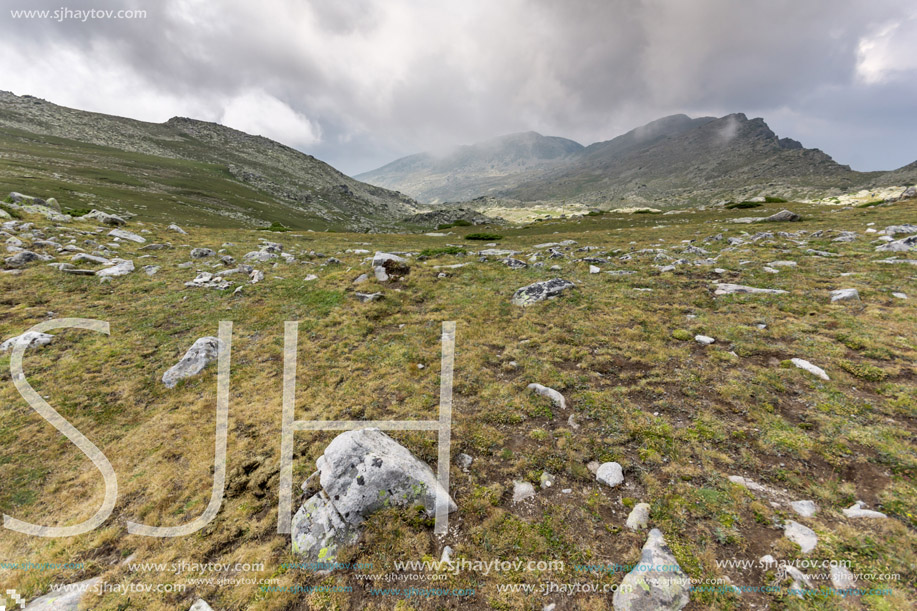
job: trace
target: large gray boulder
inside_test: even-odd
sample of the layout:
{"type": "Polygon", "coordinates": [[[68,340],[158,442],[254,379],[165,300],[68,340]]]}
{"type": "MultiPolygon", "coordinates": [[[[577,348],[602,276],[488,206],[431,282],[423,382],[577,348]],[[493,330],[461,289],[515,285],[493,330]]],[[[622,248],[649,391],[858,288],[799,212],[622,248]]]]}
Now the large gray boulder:
{"type": "Polygon", "coordinates": [[[197,340],[177,364],[164,373],[162,381],[167,388],[174,388],[180,380],[199,374],[206,366],[218,358],[221,341],[215,337],[204,337],[197,340]]]}
{"type": "Polygon", "coordinates": [[[564,291],[575,286],[572,282],[558,278],[556,278],[546,281],[537,282],[519,289],[515,292],[512,298],[512,303],[517,306],[526,307],[545,300],[559,295],[564,291]]]}
{"type": "Polygon", "coordinates": [[[134,242],[139,243],[145,243],[146,239],[136,234],[126,230],[120,229],[112,229],[107,235],[111,237],[134,242]]]}
{"type": "Polygon", "coordinates": [[[96,275],[103,277],[118,277],[127,275],[131,273],[136,269],[132,260],[112,259],[113,266],[97,271],[96,275]]]}
{"type": "Polygon", "coordinates": [[[764,218],[758,222],[795,222],[801,220],[801,216],[788,210],[784,210],[764,218]]]}
{"type": "Polygon", "coordinates": [[[104,224],[112,226],[121,226],[126,225],[126,220],[118,216],[94,209],[92,211],[84,215],[82,219],[87,220],[91,219],[96,220],[104,224]]]}
{"type": "Polygon", "coordinates": [[[430,517],[435,514],[440,494],[448,512],[456,511],[457,507],[454,502],[442,488],[429,466],[412,455],[409,451],[379,429],[362,429],[342,433],[329,444],[324,453],[316,462],[321,490],[309,498],[292,519],[292,546],[294,552],[308,558],[331,562],[341,546],[352,544],[358,538],[362,524],[374,511],[391,506],[408,507],[420,505],[430,517]]]}
{"type": "Polygon", "coordinates": [[[652,529],[643,548],[639,564],[623,578],[620,588],[613,595],[613,608],[618,611],[678,611],[685,607],[690,600],[689,593],[691,587],[689,579],[681,570],[673,554],[666,544],[662,534],[658,529],[652,529]]]}
{"type": "Polygon", "coordinates": [[[53,592],[36,599],[24,607],[24,611],[77,611],[82,597],[96,585],[100,579],[98,576],[87,580],[68,585],[66,589],[62,589],[58,592],[53,592]]]}
{"type": "Polygon", "coordinates": [[[46,255],[40,254],[27,250],[23,250],[5,259],[6,266],[10,268],[21,268],[30,263],[36,261],[52,261],[53,257],[46,255]]]}
{"type": "Polygon", "coordinates": [[[49,344],[53,339],[54,335],[37,332],[29,332],[9,339],[0,344],[0,352],[6,352],[13,349],[17,345],[25,345],[26,349],[34,348],[49,344]]]}
{"type": "Polygon", "coordinates": [[[784,294],[788,291],[777,289],[768,289],[748,286],[728,283],[717,283],[714,295],[720,295],[743,294],[784,294]]]}
{"type": "Polygon", "coordinates": [[[917,250],[917,235],[911,235],[905,238],[885,243],[875,248],[875,250],[879,252],[905,252],[917,250]]]}

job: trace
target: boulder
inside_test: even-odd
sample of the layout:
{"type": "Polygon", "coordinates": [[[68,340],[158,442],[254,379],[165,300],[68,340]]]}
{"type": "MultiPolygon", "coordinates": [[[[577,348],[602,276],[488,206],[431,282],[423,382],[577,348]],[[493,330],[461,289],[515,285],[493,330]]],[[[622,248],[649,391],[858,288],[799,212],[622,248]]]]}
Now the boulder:
{"type": "Polygon", "coordinates": [[[613,488],[624,482],[623,470],[620,464],[616,462],[607,462],[600,465],[595,473],[596,477],[596,480],[613,488]]]}
{"type": "Polygon", "coordinates": [[[25,345],[26,349],[30,349],[49,344],[53,339],[53,335],[37,332],[29,332],[9,339],[0,344],[0,352],[6,352],[11,350],[15,345],[25,345]]]}
{"type": "Polygon", "coordinates": [[[753,287],[735,284],[723,283],[717,283],[714,295],[748,294],[786,294],[787,291],[776,289],[769,289],[753,287]]]}
{"type": "Polygon", "coordinates": [[[801,501],[790,502],[790,507],[799,515],[803,517],[813,517],[817,511],[817,506],[812,500],[801,500],[801,501]]]}
{"type": "Polygon", "coordinates": [[[761,219],[757,222],[794,222],[801,221],[801,216],[788,210],[782,210],[782,211],[761,219]]]}
{"type": "Polygon", "coordinates": [[[111,267],[110,267],[97,271],[96,275],[103,277],[118,277],[127,275],[134,271],[135,268],[132,260],[114,259],[110,262],[115,264],[111,267]]]}
{"type": "Polygon", "coordinates": [[[546,281],[537,282],[519,289],[515,292],[512,298],[512,303],[517,306],[526,307],[545,300],[559,295],[564,291],[575,286],[572,282],[558,278],[556,278],[546,281]]]}
{"type": "Polygon", "coordinates": [[[807,554],[814,550],[818,542],[818,538],[815,532],[811,529],[795,521],[789,520],[784,527],[784,535],[791,541],[799,545],[803,554],[807,554]]]}
{"type": "Polygon", "coordinates": [[[173,223],[174,224],[170,224],[167,228],[169,230],[183,235],[187,235],[187,232],[184,230],[179,226],[178,225],[173,223]]]}
{"type": "Polygon", "coordinates": [[[647,528],[650,515],[650,505],[647,503],[637,503],[630,513],[626,521],[627,528],[634,530],[642,530],[647,528]]]}
{"type": "Polygon", "coordinates": [[[216,254],[212,249],[206,248],[195,248],[191,250],[190,255],[192,259],[200,259],[210,257],[216,254]]]}
{"type": "Polygon", "coordinates": [[[363,303],[373,302],[382,299],[382,293],[380,292],[370,293],[354,292],[356,298],[363,303]]]}
{"type": "Polygon", "coordinates": [[[146,239],[134,233],[121,229],[115,229],[110,231],[107,235],[111,237],[117,238],[122,240],[126,240],[138,243],[145,243],[146,239]]]}
{"type": "Polygon", "coordinates": [[[447,511],[455,511],[457,506],[440,485],[430,467],[386,434],[377,429],[361,429],[342,433],[331,442],[317,461],[321,491],[309,498],[294,516],[292,526],[293,552],[308,558],[332,562],[339,547],[355,542],[365,519],[377,510],[393,506],[403,507],[422,506],[429,517],[435,515],[437,503],[443,502],[447,511]]]}
{"type": "Polygon", "coordinates": [[[621,587],[614,593],[612,601],[615,611],[681,611],[690,601],[689,593],[691,589],[690,580],[681,570],[673,554],[666,544],[662,534],[658,529],[652,529],[642,550],[639,564],[622,579],[621,587]]]}
{"type": "Polygon", "coordinates": [[[529,266],[523,261],[510,257],[508,257],[504,259],[503,258],[502,263],[511,269],[523,269],[529,266]]]}
{"type": "Polygon", "coordinates": [[[527,499],[535,496],[535,492],[534,487],[531,483],[522,481],[514,481],[512,502],[515,504],[519,503],[527,499]]]}
{"type": "Polygon", "coordinates": [[[550,399],[555,406],[565,410],[566,405],[565,400],[561,393],[555,390],[537,383],[532,383],[527,386],[528,389],[543,397],[550,399]]]}
{"type": "Polygon", "coordinates": [[[52,261],[53,257],[46,255],[40,254],[27,250],[23,250],[5,259],[6,266],[10,268],[21,268],[30,263],[36,261],[52,261]]]}
{"type": "Polygon", "coordinates": [[[24,607],[24,611],[77,611],[80,605],[80,601],[87,592],[92,590],[95,585],[99,582],[100,578],[97,577],[72,584],[58,592],[53,592],[36,599],[24,607]]]}
{"type": "Polygon", "coordinates": [[[859,301],[860,299],[857,289],[849,288],[847,289],[839,289],[831,291],[831,303],[842,301],[859,301]]]}
{"type": "Polygon", "coordinates": [[[855,504],[841,511],[847,518],[877,518],[875,519],[887,518],[887,515],[881,512],[865,509],[865,503],[861,501],[857,501],[855,504]]]}
{"type": "Polygon", "coordinates": [[[404,277],[410,273],[410,266],[409,261],[405,258],[395,254],[380,252],[376,252],[372,260],[372,265],[375,274],[378,281],[383,282],[404,277]]]}
{"type": "Polygon", "coordinates": [[[875,248],[876,251],[881,252],[908,252],[917,249],[917,235],[912,235],[905,238],[885,243],[875,248]]]}
{"type": "Polygon", "coordinates": [[[80,217],[85,220],[91,219],[96,220],[104,224],[111,226],[121,226],[126,225],[126,220],[118,216],[100,211],[95,209],[88,213],[80,217]]]}
{"type": "Polygon", "coordinates": [[[803,359],[797,358],[792,358],[791,363],[797,367],[806,371],[826,381],[830,381],[829,377],[824,370],[803,359]]]}
{"type": "Polygon", "coordinates": [[[221,341],[215,337],[204,337],[197,340],[177,364],[172,367],[163,374],[162,381],[167,388],[174,388],[179,381],[199,374],[206,366],[218,358],[221,341]]]}

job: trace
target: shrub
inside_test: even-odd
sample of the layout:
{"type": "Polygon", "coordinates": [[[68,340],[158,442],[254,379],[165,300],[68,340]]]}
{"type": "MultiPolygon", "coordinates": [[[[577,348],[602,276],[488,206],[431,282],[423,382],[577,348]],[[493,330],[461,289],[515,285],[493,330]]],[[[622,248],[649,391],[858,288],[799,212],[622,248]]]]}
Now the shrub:
{"type": "Polygon", "coordinates": [[[7,212],[12,218],[17,219],[22,219],[22,216],[19,211],[11,207],[6,206],[0,203],[0,208],[7,212]]]}
{"type": "Polygon", "coordinates": [[[277,232],[284,232],[291,231],[291,229],[276,221],[273,221],[269,227],[265,227],[259,228],[259,230],[277,232]]]}
{"type": "Polygon", "coordinates": [[[67,209],[66,212],[69,216],[74,217],[81,217],[91,212],[91,209],[87,208],[79,208],[77,209],[67,209]]]}
{"type": "Polygon", "coordinates": [[[767,196],[765,196],[765,202],[768,203],[787,203],[787,200],[779,197],[767,196]]]}
{"type": "Polygon", "coordinates": [[[677,329],[672,332],[672,337],[678,340],[683,341],[688,341],[693,339],[693,335],[689,331],[682,329],[677,329]]]}
{"type": "Polygon", "coordinates": [[[456,255],[465,254],[466,252],[463,247],[455,246],[448,246],[448,247],[428,249],[422,250],[419,254],[419,256],[426,257],[433,257],[441,255],[456,255]]]}
{"type": "Polygon", "coordinates": [[[884,200],[876,200],[872,201],[863,203],[857,205],[857,207],[862,208],[867,208],[874,207],[880,205],[884,203],[884,200]]]}
{"type": "Polygon", "coordinates": [[[472,233],[465,236],[465,239],[472,240],[489,241],[493,241],[503,239],[504,236],[498,234],[486,233],[472,233]]]}
{"type": "Polygon", "coordinates": [[[889,375],[886,371],[878,367],[862,362],[858,363],[846,360],[838,362],[840,367],[855,377],[869,381],[876,382],[884,380],[889,375]]]}
{"type": "Polygon", "coordinates": [[[743,201],[741,202],[732,202],[725,205],[725,209],[743,209],[756,208],[761,206],[764,204],[757,202],[743,201]]]}

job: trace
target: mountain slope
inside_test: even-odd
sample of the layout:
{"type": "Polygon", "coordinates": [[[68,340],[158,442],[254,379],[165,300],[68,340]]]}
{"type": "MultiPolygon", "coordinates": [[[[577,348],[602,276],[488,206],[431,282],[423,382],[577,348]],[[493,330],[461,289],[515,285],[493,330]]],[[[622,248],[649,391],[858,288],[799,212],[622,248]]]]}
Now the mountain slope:
{"type": "Polygon", "coordinates": [[[62,107],[32,97],[0,92],[0,140],[6,153],[0,161],[0,188],[57,197],[63,205],[78,207],[100,206],[163,219],[171,214],[208,224],[264,225],[277,221],[291,227],[339,228],[369,230],[391,226],[395,220],[416,212],[416,203],[406,196],[356,181],[315,158],[258,135],[254,136],[216,124],[184,118],[173,118],[161,125],[62,107]]]}
{"type": "Polygon", "coordinates": [[[485,142],[459,147],[444,155],[422,153],[402,158],[375,170],[355,176],[359,180],[408,193],[422,202],[431,203],[471,199],[480,195],[512,188],[536,177],[546,170],[563,166],[583,150],[583,145],[565,138],[549,137],[531,131],[499,137],[485,142]]]}
{"type": "Polygon", "coordinates": [[[808,190],[850,187],[867,182],[877,174],[855,172],[837,163],[819,149],[804,149],[800,143],[786,138],[780,140],[761,118],[748,120],[742,112],[717,119],[709,118],[691,120],[683,116],[669,117],[632,131],[613,140],[588,147],[573,164],[508,191],[505,195],[523,200],[546,199],[566,199],[593,204],[622,199],[652,202],[705,201],[719,197],[739,197],[755,195],[764,190],[775,195],[794,195],[808,190]]]}
{"type": "Polygon", "coordinates": [[[425,153],[400,159],[379,169],[360,175],[360,179],[405,192],[431,205],[446,201],[468,201],[485,196],[504,202],[563,202],[599,206],[639,205],[670,206],[750,197],[763,194],[795,198],[840,194],[845,190],[912,183],[917,176],[916,163],[892,172],[854,172],[818,149],[807,149],[795,140],[778,137],[761,118],[748,119],[742,112],[721,117],[691,118],[683,114],[664,117],[607,141],[595,143],[584,148],[569,146],[560,153],[519,164],[516,149],[505,144],[526,135],[534,142],[556,141],[536,134],[519,134],[463,148],[441,159],[425,153]]]}

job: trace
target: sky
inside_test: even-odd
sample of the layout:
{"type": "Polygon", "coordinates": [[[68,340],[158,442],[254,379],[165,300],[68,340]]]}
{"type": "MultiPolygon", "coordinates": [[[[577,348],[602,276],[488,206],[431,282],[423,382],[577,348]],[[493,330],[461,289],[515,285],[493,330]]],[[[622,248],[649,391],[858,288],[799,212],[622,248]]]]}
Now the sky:
{"type": "Polygon", "coordinates": [[[720,116],[735,112],[763,118],[779,136],[793,138],[861,171],[898,168],[917,159],[917,2],[895,0],[267,0],[0,0],[0,89],[40,97],[61,105],[161,123],[175,115],[207,120],[271,138],[315,156],[352,175],[419,151],[439,151],[509,133],[532,130],[589,144],[606,140],[665,115],[720,116]],[[49,10],[48,17],[22,15],[19,10],[49,10]],[[130,13],[85,15],[89,9],[130,13]]]}

